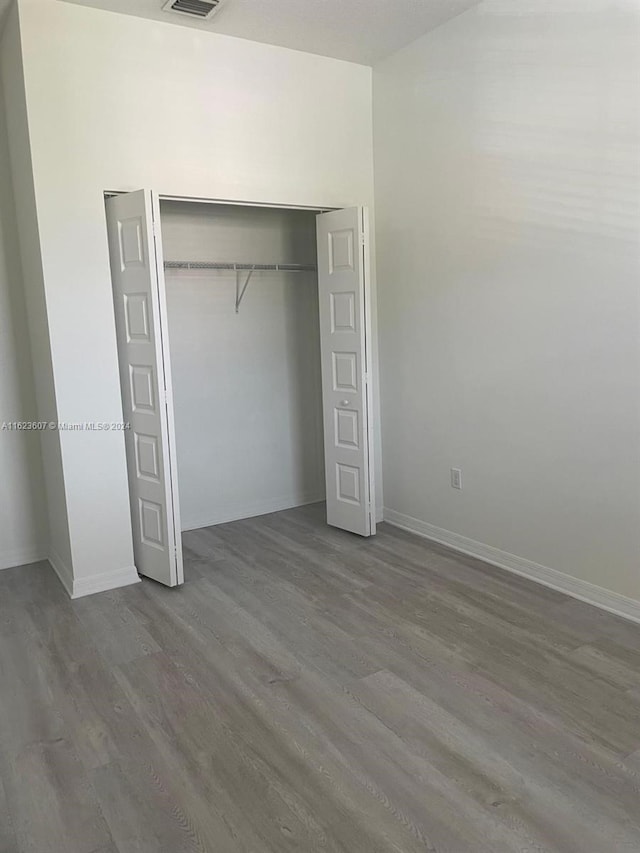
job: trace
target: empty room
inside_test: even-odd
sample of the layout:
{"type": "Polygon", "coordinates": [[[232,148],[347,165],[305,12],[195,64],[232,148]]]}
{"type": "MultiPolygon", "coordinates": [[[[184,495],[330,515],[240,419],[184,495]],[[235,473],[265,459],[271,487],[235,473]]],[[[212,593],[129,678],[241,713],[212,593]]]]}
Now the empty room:
{"type": "Polygon", "coordinates": [[[640,4],[631,0],[0,0],[0,853],[638,853],[640,849],[640,4]]]}

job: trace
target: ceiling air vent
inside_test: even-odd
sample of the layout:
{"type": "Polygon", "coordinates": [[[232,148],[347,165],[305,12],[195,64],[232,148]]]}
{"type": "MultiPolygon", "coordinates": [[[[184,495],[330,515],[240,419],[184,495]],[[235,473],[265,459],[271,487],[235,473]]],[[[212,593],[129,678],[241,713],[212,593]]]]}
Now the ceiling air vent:
{"type": "Polygon", "coordinates": [[[220,0],[170,0],[163,6],[163,10],[185,15],[202,20],[210,18],[218,8],[220,4],[220,0]]]}

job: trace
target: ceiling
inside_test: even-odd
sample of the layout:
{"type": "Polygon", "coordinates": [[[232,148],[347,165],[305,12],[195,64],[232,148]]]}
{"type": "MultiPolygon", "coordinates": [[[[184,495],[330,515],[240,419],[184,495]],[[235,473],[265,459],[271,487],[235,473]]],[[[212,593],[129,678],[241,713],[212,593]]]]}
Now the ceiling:
{"type": "Polygon", "coordinates": [[[191,20],[181,15],[162,11],[164,0],[65,0],[72,3],[210,31],[369,65],[409,43],[426,32],[478,4],[482,0],[312,0],[222,0],[219,11],[208,21],[191,20]]]}

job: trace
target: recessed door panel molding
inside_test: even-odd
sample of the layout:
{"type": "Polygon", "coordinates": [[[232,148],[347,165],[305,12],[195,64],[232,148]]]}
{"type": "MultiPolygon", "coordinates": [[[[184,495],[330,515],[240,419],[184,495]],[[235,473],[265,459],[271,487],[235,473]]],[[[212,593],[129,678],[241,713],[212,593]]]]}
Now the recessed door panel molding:
{"type": "Polygon", "coordinates": [[[359,449],[359,416],[357,411],[349,409],[335,408],[335,446],[350,449],[359,449]]]}
{"type": "Polygon", "coordinates": [[[133,412],[137,412],[144,411],[153,413],[156,409],[156,384],[153,366],[141,365],[130,365],[131,405],[133,412]]]}
{"type": "Polygon", "coordinates": [[[139,499],[140,525],[141,529],[142,541],[146,544],[158,549],[164,549],[165,545],[165,540],[163,528],[163,519],[164,513],[162,505],[146,499],[139,499]]]}
{"type": "Polygon", "coordinates": [[[361,494],[360,481],[361,473],[359,468],[344,464],[338,463],[336,467],[337,499],[339,501],[348,503],[352,505],[360,506],[361,500],[361,494]]]}
{"type": "Polygon", "coordinates": [[[354,228],[339,230],[332,230],[328,232],[329,250],[329,269],[331,275],[338,271],[353,271],[355,259],[354,245],[357,232],[354,228]]]}
{"type": "Polygon", "coordinates": [[[125,219],[118,222],[119,243],[120,253],[120,266],[122,271],[132,266],[144,266],[145,244],[143,234],[143,222],[142,217],[137,216],[129,219],[125,219]]]}
{"type": "Polygon", "coordinates": [[[144,293],[123,294],[124,295],[127,342],[141,342],[143,343],[150,342],[150,334],[149,315],[147,297],[144,293]]]}
{"type": "Polygon", "coordinates": [[[149,191],[140,191],[108,198],[106,205],[124,419],[131,427],[124,432],[129,484],[134,553],[137,572],[170,586],[183,583],[183,573],[174,430],[163,261],[159,227],[159,205],[149,191]]]}
{"type": "Polygon", "coordinates": [[[331,305],[331,313],[332,333],[341,332],[356,332],[356,294],[353,291],[349,292],[330,293],[331,305]]]}
{"type": "Polygon", "coordinates": [[[353,352],[332,352],[333,376],[333,391],[357,392],[359,390],[358,381],[358,364],[357,353],[353,352]]]}
{"type": "Polygon", "coordinates": [[[160,483],[160,467],[158,445],[158,440],[155,436],[142,434],[136,432],[134,435],[137,477],[160,483]]]}
{"type": "Polygon", "coordinates": [[[373,489],[373,473],[369,384],[367,380],[369,322],[368,317],[368,283],[365,278],[366,220],[364,208],[351,208],[318,215],[317,219],[318,269],[320,316],[327,508],[328,524],[365,536],[375,533],[375,519],[373,489]]]}

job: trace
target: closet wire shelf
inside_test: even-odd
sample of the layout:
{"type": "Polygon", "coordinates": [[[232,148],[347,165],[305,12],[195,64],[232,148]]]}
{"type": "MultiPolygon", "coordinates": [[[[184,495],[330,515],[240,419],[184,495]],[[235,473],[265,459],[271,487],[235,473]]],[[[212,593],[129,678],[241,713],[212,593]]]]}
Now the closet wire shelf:
{"type": "Polygon", "coordinates": [[[214,262],[170,261],[165,261],[164,265],[165,269],[192,269],[239,270],[262,271],[260,270],[273,271],[317,271],[316,265],[308,264],[274,264],[214,262]]]}
{"type": "Polygon", "coordinates": [[[229,262],[205,262],[183,261],[164,261],[164,270],[232,270],[236,272],[236,290],[235,311],[239,314],[239,308],[253,274],[257,271],[272,271],[295,272],[317,271],[317,266],[312,264],[269,264],[229,262]],[[244,271],[249,271],[243,285],[241,283],[239,274],[244,271]]]}

